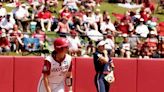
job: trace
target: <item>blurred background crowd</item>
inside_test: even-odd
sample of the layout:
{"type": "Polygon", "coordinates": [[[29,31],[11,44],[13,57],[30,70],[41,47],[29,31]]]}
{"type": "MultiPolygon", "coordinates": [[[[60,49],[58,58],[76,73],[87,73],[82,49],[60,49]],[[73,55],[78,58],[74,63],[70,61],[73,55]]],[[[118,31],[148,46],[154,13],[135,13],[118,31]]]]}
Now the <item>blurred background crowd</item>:
{"type": "MultiPolygon", "coordinates": [[[[123,57],[130,58],[134,57],[141,58],[164,58],[164,22],[158,22],[159,18],[152,16],[156,8],[154,3],[149,0],[138,0],[138,9],[133,10],[129,9],[123,14],[116,12],[109,14],[109,12],[105,10],[102,10],[98,7],[103,6],[102,2],[120,2],[124,4],[126,3],[132,4],[132,2],[135,3],[134,0],[111,0],[107,1],[99,0],[63,0],[61,5],[61,9],[57,11],[56,10],[59,6],[59,0],[30,0],[26,1],[12,0],[1,0],[0,5],[0,54],[9,54],[12,52],[16,54],[20,54],[26,51],[31,52],[38,51],[47,50],[51,52],[53,49],[53,42],[54,38],[59,37],[65,37],[70,41],[70,45],[69,54],[73,56],[77,56],[90,57],[96,48],[96,42],[100,40],[106,41],[105,47],[108,51],[112,57],[123,57]],[[6,6],[4,8],[4,4],[9,7],[13,7],[11,12],[7,12],[6,6]],[[114,16],[117,20],[112,20],[110,16],[114,16]],[[49,36],[48,33],[54,33],[54,36],[49,36]]],[[[164,4],[163,0],[160,0],[160,4],[164,4]]]]}

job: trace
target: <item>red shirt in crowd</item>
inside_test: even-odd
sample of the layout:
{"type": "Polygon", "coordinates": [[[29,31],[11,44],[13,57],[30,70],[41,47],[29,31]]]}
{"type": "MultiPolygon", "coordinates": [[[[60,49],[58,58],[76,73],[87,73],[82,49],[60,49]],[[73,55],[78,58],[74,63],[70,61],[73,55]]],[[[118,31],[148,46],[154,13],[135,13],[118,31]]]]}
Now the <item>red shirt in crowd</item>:
{"type": "Polygon", "coordinates": [[[128,34],[129,26],[130,25],[125,24],[121,24],[118,26],[118,30],[122,32],[123,33],[124,33],[128,34]]]}
{"type": "Polygon", "coordinates": [[[50,19],[52,16],[51,12],[47,11],[43,12],[39,12],[38,14],[38,18],[45,19],[50,19]]]}
{"type": "Polygon", "coordinates": [[[10,43],[8,39],[6,38],[0,38],[0,47],[5,46],[10,46],[10,43]]]}
{"type": "Polygon", "coordinates": [[[146,41],[148,46],[151,47],[156,47],[158,43],[158,40],[154,38],[147,38],[146,41]]]}
{"type": "Polygon", "coordinates": [[[148,15],[150,14],[146,14],[148,13],[143,11],[139,14],[141,15],[141,19],[142,17],[146,23],[148,21],[150,16],[148,15]]]}
{"type": "Polygon", "coordinates": [[[71,13],[69,12],[64,12],[64,10],[61,14],[61,17],[66,17],[68,20],[71,16],[71,13]]]}

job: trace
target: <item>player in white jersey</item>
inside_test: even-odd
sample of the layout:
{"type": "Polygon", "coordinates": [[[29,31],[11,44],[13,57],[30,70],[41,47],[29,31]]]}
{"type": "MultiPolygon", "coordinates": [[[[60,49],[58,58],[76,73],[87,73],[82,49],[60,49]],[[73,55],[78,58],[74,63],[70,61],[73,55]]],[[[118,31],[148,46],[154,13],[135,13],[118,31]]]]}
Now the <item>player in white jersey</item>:
{"type": "Polygon", "coordinates": [[[55,49],[51,55],[46,57],[45,60],[43,70],[43,75],[40,80],[38,87],[38,92],[64,92],[65,78],[67,78],[69,77],[70,81],[71,79],[71,60],[72,60],[71,56],[67,54],[69,44],[68,40],[67,40],[64,38],[59,37],[54,40],[54,49],[55,49]]]}

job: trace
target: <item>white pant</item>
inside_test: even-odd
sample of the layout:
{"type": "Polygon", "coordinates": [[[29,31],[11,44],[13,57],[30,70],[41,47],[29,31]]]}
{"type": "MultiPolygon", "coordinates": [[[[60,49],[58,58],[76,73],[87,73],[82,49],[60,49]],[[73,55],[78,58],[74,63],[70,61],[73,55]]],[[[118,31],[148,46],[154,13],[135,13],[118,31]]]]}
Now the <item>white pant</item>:
{"type": "MultiPolygon", "coordinates": [[[[64,92],[64,82],[60,82],[62,83],[49,83],[50,87],[52,92],[64,92]]],[[[44,81],[42,77],[41,80],[39,82],[37,92],[46,92],[45,86],[44,85],[44,81]]]]}

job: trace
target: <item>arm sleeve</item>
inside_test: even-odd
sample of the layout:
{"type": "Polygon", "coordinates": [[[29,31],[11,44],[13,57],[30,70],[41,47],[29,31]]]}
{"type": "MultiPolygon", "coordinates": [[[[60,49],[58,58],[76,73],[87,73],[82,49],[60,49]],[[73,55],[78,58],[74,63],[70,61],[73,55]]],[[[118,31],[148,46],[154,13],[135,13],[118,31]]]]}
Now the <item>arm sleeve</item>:
{"type": "Polygon", "coordinates": [[[51,65],[49,61],[45,60],[44,63],[43,70],[42,68],[42,73],[49,75],[50,75],[50,73],[51,65]]]}
{"type": "Polygon", "coordinates": [[[68,71],[71,72],[72,70],[72,60],[68,71]]]}

